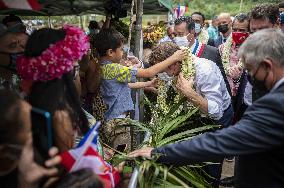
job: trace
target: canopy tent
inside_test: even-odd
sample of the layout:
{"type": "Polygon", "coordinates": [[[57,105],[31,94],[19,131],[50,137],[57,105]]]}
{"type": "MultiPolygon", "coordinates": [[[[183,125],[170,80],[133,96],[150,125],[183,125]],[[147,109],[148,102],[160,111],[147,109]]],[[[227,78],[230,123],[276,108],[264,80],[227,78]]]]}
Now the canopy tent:
{"type": "MultiPolygon", "coordinates": [[[[105,6],[106,0],[38,0],[39,4],[41,5],[41,9],[36,11],[37,10],[32,10],[10,9],[4,9],[0,10],[1,15],[13,14],[27,16],[37,15],[46,16],[51,16],[72,15],[95,14],[105,15],[105,6]]],[[[144,0],[143,7],[143,14],[165,14],[170,10],[163,6],[165,0],[144,0]]],[[[122,7],[127,9],[129,12],[131,4],[131,0],[128,0],[123,3],[122,7]]]]}

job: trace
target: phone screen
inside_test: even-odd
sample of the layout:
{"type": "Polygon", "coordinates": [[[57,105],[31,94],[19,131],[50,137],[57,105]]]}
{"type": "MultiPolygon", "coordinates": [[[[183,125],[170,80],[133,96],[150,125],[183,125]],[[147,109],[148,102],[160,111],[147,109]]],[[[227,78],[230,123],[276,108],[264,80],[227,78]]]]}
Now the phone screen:
{"type": "Polygon", "coordinates": [[[40,150],[40,152],[46,155],[47,155],[48,151],[53,145],[52,126],[51,115],[49,112],[36,108],[33,107],[31,111],[32,126],[33,134],[33,141],[36,148],[40,150]]]}

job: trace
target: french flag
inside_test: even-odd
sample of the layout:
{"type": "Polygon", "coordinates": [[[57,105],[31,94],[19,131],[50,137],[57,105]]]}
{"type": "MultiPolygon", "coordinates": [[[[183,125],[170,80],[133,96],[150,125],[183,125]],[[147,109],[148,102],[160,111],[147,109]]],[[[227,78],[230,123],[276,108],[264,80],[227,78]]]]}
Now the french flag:
{"type": "Polygon", "coordinates": [[[100,122],[97,122],[89,131],[80,142],[76,148],[68,151],[61,154],[62,160],[62,164],[68,172],[72,172],[84,168],[91,168],[95,174],[99,176],[103,182],[105,188],[115,188],[118,184],[120,180],[120,176],[118,171],[117,171],[99,155],[97,143],[98,139],[98,133],[97,131],[100,125],[100,122]]]}
{"type": "Polygon", "coordinates": [[[39,3],[38,4],[38,0],[0,0],[0,9],[17,9],[34,10],[39,10],[41,7],[39,3]]]}

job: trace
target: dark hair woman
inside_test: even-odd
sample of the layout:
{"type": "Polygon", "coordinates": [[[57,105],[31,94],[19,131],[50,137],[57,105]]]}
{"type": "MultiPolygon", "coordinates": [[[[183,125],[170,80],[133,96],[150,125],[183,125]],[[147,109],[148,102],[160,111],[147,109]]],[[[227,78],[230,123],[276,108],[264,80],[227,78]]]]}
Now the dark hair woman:
{"type": "MultiPolygon", "coordinates": [[[[32,106],[50,112],[53,117],[53,140],[55,144],[61,152],[71,149],[74,145],[75,137],[82,135],[88,131],[88,122],[81,108],[79,97],[74,84],[74,79],[78,73],[76,68],[79,61],[89,48],[88,38],[83,31],[75,27],[70,26],[66,26],[59,30],[45,28],[34,32],[30,37],[27,43],[26,49],[23,57],[18,60],[17,65],[18,74],[26,81],[32,81],[31,89],[28,98],[28,100],[32,106]]],[[[34,145],[43,157],[47,157],[47,133],[46,128],[42,126],[45,123],[39,118],[32,118],[32,127],[34,138],[34,145]]]]}

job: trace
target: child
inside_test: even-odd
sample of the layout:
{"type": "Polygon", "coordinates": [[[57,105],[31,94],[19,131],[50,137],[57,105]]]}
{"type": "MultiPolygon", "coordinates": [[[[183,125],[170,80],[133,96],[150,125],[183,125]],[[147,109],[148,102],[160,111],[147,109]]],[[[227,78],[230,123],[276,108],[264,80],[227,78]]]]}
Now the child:
{"type": "Polygon", "coordinates": [[[105,118],[107,121],[119,118],[125,118],[130,111],[134,110],[134,105],[131,96],[131,90],[128,88],[141,88],[148,87],[153,85],[154,81],[132,83],[135,82],[137,77],[145,78],[149,78],[153,77],[158,73],[163,71],[173,64],[178,61],[182,61],[187,52],[180,50],[164,61],[146,69],[140,69],[133,67],[129,67],[119,64],[122,58],[123,54],[123,36],[118,32],[112,29],[105,29],[96,35],[94,42],[95,47],[99,56],[99,60],[101,71],[102,77],[100,91],[103,98],[107,106],[107,110],[105,113],[105,118]]]}

